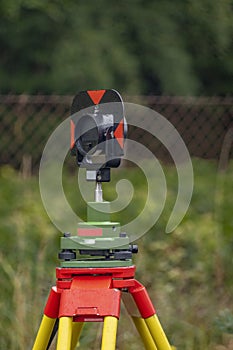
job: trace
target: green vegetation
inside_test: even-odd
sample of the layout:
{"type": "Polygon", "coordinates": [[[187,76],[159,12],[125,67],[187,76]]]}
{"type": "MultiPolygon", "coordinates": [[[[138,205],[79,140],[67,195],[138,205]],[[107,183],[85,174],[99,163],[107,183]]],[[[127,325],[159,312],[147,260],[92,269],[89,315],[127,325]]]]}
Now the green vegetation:
{"type": "Polygon", "coordinates": [[[114,88],[125,94],[160,94],[187,95],[200,94],[204,95],[229,94],[232,90],[233,65],[232,60],[232,44],[233,25],[231,0],[161,1],[138,0],[130,1],[117,0],[119,1],[99,0],[97,5],[90,1],[60,0],[53,1],[37,0],[0,0],[0,46],[1,50],[0,65],[0,93],[58,93],[73,94],[79,90],[103,88],[114,88]]]}
{"type": "MultiPolygon", "coordinates": [[[[213,349],[216,344],[220,344],[224,332],[232,333],[233,317],[232,295],[233,291],[233,274],[232,263],[233,233],[232,200],[231,196],[233,163],[230,163],[227,173],[218,173],[216,163],[200,160],[194,160],[195,187],[191,204],[188,212],[183,221],[171,235],[163,234],[170,211],[176,197],[177,181],[175,168],[164,166],[168,189],[167,201],[163,214],[153,229],[138,242],[140,250],[135,259],[137,266],[137,277],[147,288],[156,308],[161,321],[171,341],[180,350],[200,350],[213,349]]],[[[1,290],[0,312],[1,316],[0,329],[0,349],[25,350],[31,347],[40,319],[49,289],[54,284],[60,233],[56,231],[44,211],[40,198],[37,178],[24,179],[9,167],[2,167],[0,171],[0,216],[1,220],[0,235],[0,268],[1,290]]],[[[114,218],[126,222],[128,217],[135,215],[146,197],[146,183],[142,173],[132,168],[112,170],[113,182],[105,186],[106,197],[114,200],[117,179],[125,178],[132,182],[135,193],[131,204],[114,218]]],[[[118,338],[118,348],[128,350],[141,350],[142,346],[133,325],[123,309],[119,325],[118,338]]],[[[98,324],[86,326],[79,349],[97,349],[101,332],[98,324]]],[[[78,201],[73,189],[77,180],[72,174],[64,174],[64,188],[73,207],[84,215],[83,203],[78,201]]]]}

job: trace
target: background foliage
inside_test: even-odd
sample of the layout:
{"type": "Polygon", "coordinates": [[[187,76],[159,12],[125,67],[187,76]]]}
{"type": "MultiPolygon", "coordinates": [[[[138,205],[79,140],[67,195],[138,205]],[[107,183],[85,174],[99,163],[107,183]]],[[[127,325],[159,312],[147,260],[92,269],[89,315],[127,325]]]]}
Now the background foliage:
{"type": "Polygon", "coordinates": [[[229,94],[232,90],[233,63],[232,58],[232,43],[233,27],[232,0],[160,1],[145,0],[123,1],[99,0],[97,5],[93,1],[55,0],[50,1],[40,0],[0,0],[0,46],[1,50],[0,65],[0,93],[14,92],[19,93],[74,93],[79,90],[114,87],[124,93],[145,94],[165,94],[182,95],[203,94],[207,95],[218,94],[229,94]]]}

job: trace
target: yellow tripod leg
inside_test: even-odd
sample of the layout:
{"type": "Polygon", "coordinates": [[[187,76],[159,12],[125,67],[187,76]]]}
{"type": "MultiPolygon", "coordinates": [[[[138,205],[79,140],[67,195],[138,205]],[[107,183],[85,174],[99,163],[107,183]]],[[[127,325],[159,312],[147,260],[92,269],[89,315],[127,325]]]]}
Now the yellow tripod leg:
{"type": "Polygon", "coordinates": [[[149,330],[143,318],[139,317],[132,316],[132,319],[138,331],[139,335],[140,335],[146,350],[157,350],[157,348],[149,330]]]}
{"type": "Polygon", "coordinates": [[[43,316],[34,344],[32,350],[45,350],[47,347],[51,334],[53,330],[56,319],[57,318],[49,318],[48,316],[44,315],[43,316]]]}
{"type": "Polygon", "coordinates": [[[76,347],[80,337],[82,329],[83,329],[84,323],[85,322],[73,322],[72,327],[72,335],[71,346],[71,350],[74,350],[76,347]]]}
{"type": "Polygon", "coordinates": [[[158,318],[156,314],[152,316],[145,319],[145,322],[151,334],[152,338],[153,338],[158,350],[170,350],[172,349],[163,330],[158,318]]]}
{"type": "Polygon", "coordinates": [[[72,331],[72,317],[61,317],[59,320],[58,336],[57,343],[57,350],[70,350],[71,345],[72,331]]]}
{"type": "Polygon", "coordinates": [[[118,320],[116,317],[110,316],[106,316],[104,319],[103,333],[102,337],[102,341],[101,350],[115,350],[116,344],[116,338],[117,330],[118,320]]]}
{"type": "Polygon", "coordinates": [[[157,348],[154,341],[146,324],[144,319],[145,318],[132,316],[132,319],[138,332],[140,335],[146,350],[157,350],[157,348]]]}

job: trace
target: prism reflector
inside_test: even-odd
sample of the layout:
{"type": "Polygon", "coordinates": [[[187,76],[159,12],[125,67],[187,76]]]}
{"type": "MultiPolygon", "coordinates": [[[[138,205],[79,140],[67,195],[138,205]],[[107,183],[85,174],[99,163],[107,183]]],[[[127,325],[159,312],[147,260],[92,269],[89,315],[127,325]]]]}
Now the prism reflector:
{"type": "Polygon", "coordinates": [[[106,90],[92,90],[90,91],[91,90],[87,91],[87,92],[94,104],[99,104],[100,101],[105,93],[106,90]]]}
{"type": "Polygon", "coordinates": [[[75,143],[75,125],[72,119],[70,122],[70,129],[71,133],[70,137],[71,135],[70,140],[70,148],[72,149],[74,147],[75,143]]]}
{"type": "Polygon", "coordinates": [[[114,133],[114,135],[119,144],[122,149],[123,149],[124,143],[123,145],[124,141],[124,120],[122,119],[116,129],[114,133]]]}

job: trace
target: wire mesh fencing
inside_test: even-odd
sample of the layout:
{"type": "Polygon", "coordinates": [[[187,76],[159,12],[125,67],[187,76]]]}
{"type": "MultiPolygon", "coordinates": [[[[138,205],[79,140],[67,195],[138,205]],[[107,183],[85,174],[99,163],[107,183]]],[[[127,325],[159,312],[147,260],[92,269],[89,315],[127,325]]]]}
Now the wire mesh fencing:
{"type": "MultiPolygon", "coordinates": [[[[37,95],[32,96],[26,95],[2,95],[0,98],[0,131],[1,135],[0,148],[0,164],[8,164],[27,173],[36,172],[38,168],[43,149],[49,136],[60,123],[70,115],[70,107],[73,96],[61,96],[53,95],[49,96],[37,95]]],[[[221,160],[223,166],[225,166],[228,160],[233,157],[233,97],[177,97],[155,96],[141,96],[139,97],[123,97],[124,101],[136,103],[149,107],[164,116],[178,131],[190,153],[191,157],[199,157],[209,159],[221,160]]],[[[139,128],[133,127],[129,127],[128,136],[149,147],[158,159],[167,162],[171,161],[168,153],[164,146],[153,136],[139,128]]]]}

